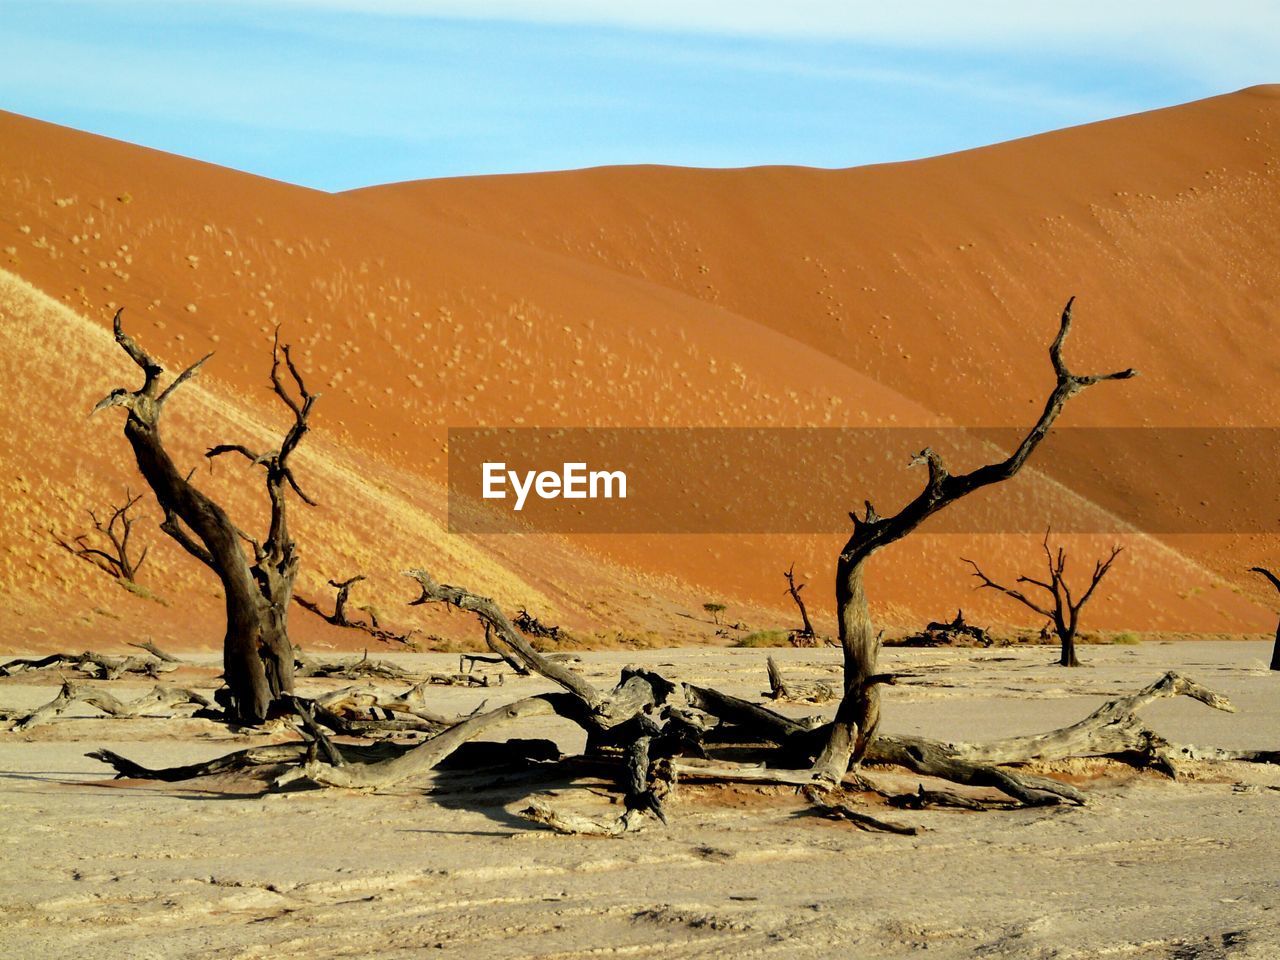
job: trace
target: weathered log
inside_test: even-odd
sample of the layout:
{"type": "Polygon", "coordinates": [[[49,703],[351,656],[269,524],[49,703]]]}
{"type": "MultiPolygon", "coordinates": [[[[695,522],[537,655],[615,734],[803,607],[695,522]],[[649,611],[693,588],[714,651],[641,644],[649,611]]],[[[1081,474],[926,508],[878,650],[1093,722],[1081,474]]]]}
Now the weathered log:
{"type": "Polygon", "coordinates": [[[823,681],[799,682],[785,680],[774,658],[770,656],[767,660],[767,673],[770,686],[769,695],[771,699],[823,703],[838,698],[838,693],[833,686],[823,681]]]}
{"type": "Polygon", "coordinates": [[[146,651],[165,663],[177,664],[183,662],[181,659],[166,652],[160,649],[152,640],[148,639],[140,643],[132,642],[129,645],[146,651]]]}
{"type": "Polygon", "coordinates": [[[618,837],[640,830],[645,820],[645,813],[638,809],[628,809],[615,820],[603,820],[557,811],[542,801],[534,799],[526,809],[517,812],[523,819],[545,826],[554,831],[562,834],[607,837],[618,837]]]}
{"type": "Polygon", "coordinates": [[[299,779],[305,779],[321,785],[357,789],[380,789],[428,773],[464,743],[498,727],[527,716],[560,713],[574,717],[577,711],[574,699],[561,694],[548,694],[519,700],[463,721],[401,755],[387,760],[366,764],[350,764],[338,767],[316,761],[310,761],[283,774],[276,782],[277,787],[299,779]]]}
{"type": "Polygon", "coordinates": [[[47,669],[56,667],[74,669],[96,679],[114,680],[128,673],[139,674],[155,678],[161,673],[177,669],[174,665],[157,659],[131,656],[113,657],[89,651],[77,654],[57,653],[37,658],[17,658],[0,665],[0,676],[10,676],[20,672],[47,669]]]}
{"type": "Polygon", "coordinates": [[[157,710],[168,710],[162,716],[172,716],[174,707],[190,705],[207,708],[212,707],[211,701],[195,691],[184,688],[157,686],[150,692],[132,701],[124,702],[102,689],[77,687],[70,681],[64,681],[56,697],[15,722],[12,728],[17,732],[25,732],[57,717],[74,704],[83,703],[96,708],[112,717],[126,719],[153,714],[157,710]]]}

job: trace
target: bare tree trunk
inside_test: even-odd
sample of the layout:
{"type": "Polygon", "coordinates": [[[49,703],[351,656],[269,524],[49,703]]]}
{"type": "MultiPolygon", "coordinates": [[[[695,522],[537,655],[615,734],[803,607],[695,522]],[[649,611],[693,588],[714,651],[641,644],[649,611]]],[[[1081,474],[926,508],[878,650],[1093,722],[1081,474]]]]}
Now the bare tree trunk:
{"type": "Polygon", "coordinates": [[[1076,632],[1073,627],[1060,632],[1061,650],[1059,665],[1066,667],[1076,667],[1080,665],[1075,652],[1075,636],[1076,632]]]}
{"type": "Polygon", "coordinates": [[[852,559],[845,550],[837,561],[836,594],[838,617],[838,636],[843,652],[843,671],[844,693],[833,722],[832,734],[814,766],[814,774],[837,783],[843,778],[852,758],[861,757],[879,725],[880,699],[878,685],[870,682],[875,671],[879,647],[863,584],[865,558],[852,559]]]}
{"type": "Polygon", "coordinates": [[[308,429],[307,419],[313,402],[289,356],[288,348],[273,347],[272,384],[276,393],[294,413],[294,421],[277,452],[260,456],[239,445],[220,445],[206,452],[209,459],[231,451],[266,469],[266,485],[271,505],[270,526],[265,544],[260,544],[233,524],[223,508],[190,483],[191,474],[183,475],[165,448],[159,428],[163,404],[185,382],[194,377],[208,356],[191,366],[161,392],[158,381],[163,369],[123,330],[119,310],[114,317],[115,340],[145,374],[144,386],[133,392],[119,387],[96,405],[95,411],[117,405],[129,410],[124,429],[139,468],[166,514],[160,528],[219,577],[225,598],[224,674],[228,689],[226,708],[231,719],[254,724],[265,719],[275,699],[293,690],[294,655],[287,631],[287,616],[299,559],[288,529],[284,486],[288,484],[307,504],[313,502],[298,488],[287,459],[308,429]],[[285,391],[279,374],[282,356],[302,399],[296,400],[285,391]]]}
{"type": "MultiPolygon", "coordinates": [[[[1276,635],[1270,666],[1270,670],[1276,671],[1280,671],[1280,623],[1277,624],[1276,635]]],[[[1260,567],[1252,567],[1249,571],[1259,573],[1268,579],[1277,590],[1280,591],[1280,578],[1268,569],[1260,567]]]]}

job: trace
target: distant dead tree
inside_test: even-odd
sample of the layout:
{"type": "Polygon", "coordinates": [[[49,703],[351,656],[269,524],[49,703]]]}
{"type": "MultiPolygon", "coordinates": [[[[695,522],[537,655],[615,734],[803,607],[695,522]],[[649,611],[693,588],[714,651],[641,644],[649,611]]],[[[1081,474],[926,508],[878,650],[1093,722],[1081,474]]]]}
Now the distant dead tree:
{"type": "Polygon", "coordinates": [[[788,594],[797,606],[802,622],[802,628],[798,631],[791,631],[791,641],[793,645],[806,647],[817,646],[817,637],[800,593],[805,587],[804,583],[797,584],[795,580],[794,561],[784,574],[788,587],[788,594]]]}
{"type": "MultiPolygon", "coordinates": [[[[1280,671],[1280,623],[1277,624],[1276,637],[1270,665],[1270,669],[1274,671],[1280,671]]],[[[1256,572],[1267,578],[1278,591],[1280,591],[1280,578],[1268,569],[1261,567],[1252,567],[1249,572],[1256,572]]]]}
{"type": "Polygon", "coordinates": [[[543,623],[535,616],[529,613],[525,608],[521,607],[516,615],[512,620],[513,625],[529,636],[556,641],[561,640],[561,628],[557,625],[549,626],[543,623]]]}
{"type": "Polygon", "coordinates": [[[207,459],[234,452],[263,469],[271,511],[266,539],[260,543],[231,521],[225,510],[190,481],[195,469],[185,474],[174,463],[161,437],[160,420],[164,406],[178,388],[196,375],[211,353],[186,369],[161,390],[160,379],[163,369],[123,328],[120,309],[113,318],[115,341],[144,374],[144,384],[136,390],[117,388],[95,406],[94,412],[118,405],[129,411],[123,428],[139,468],[165,514],[161,529],[218,576],[223,588],[227,620],[224,644],[225,704],[229,718],[249,724],[264,721],[276,699],[293,690],[294,652],[287,633],[287,615],[298,565],[297,549],[287,524],[286,487],[311,506],[314,502],[299,486],[290,467],[290,456],[309,429],[309,419],[316,396],[308,390],[285,345],[273,342],[270,380],[274,391],[294,418],[277,450],[259,454],[240,444],[221,444],[206,451],[207,459]],[[298,396],[292,396],[283,379],[282,368],[286,371],[298,396]]]}
{"type": "Polygon", "coordinates": [[[1015,582],[1039,588],[1049,593],[1053,606],[1033,600],[1017,589],[1004,586],[991,580],[974,561],[961,558],[973,567],[973,575],[982,581],[978,589],[989,588],[1005,594],[1050,620],[1061,645],[1060,665],[1066,667],[1080,666],[1074,649],[1080,611],[1092,596],[1098,586],[1123,548],[1115,545],[1106,559],[1097,561],[1088,586],[1076,601],[1065,579],[1066,554],[1061,545],[1054,554],[1049,544],[1049,535],[1046,531],[1043,546],[1047,563],[1048,579],[1044,581],[1020,575],[1015,582]]]}
{"type": "Polygon", "coordinates": [[[880,642],[873,627],[864,586],[864,568],[869,558],[884,547],[906,536],[936,512],[978,489],[1013,478],[1047,434],[1068,400],[1084,389],[1101,381],[1129,379],[1137,374],[1131,368],[1109,374],[1080,376],[1070,372],[1061,352],[1072,322],[1073,297],[1061,314],[1059,330],[1048,351],[1057,381],[1039,418],[1009,457],[961,475],[951,475],[939,454],[926,446],[911,462],[927,466],[928,476],[924,489],[893,517],[881,517],[868,500],[862,517],[849,513],[855,529],[837,559],[836,594],[840,640],[844,655],[843,675],[844,692],[825,746],[814,767],[815,774],[838,784],[852,763],[859,762],[874,737],[879,723],[879,684],[891,681],[893,677],[876,672],[880,642]]]}
{"type": "Polygon", "coordinates": [[[332,625],[344,628],[360,630],[380,640],[410,645],[415,629],[403,634],[382,627],[374,610],[370,607],[363,608],[369,617],[368,621],[348,618],[346,611],[351,587],[367,578],[363,575],[356,575],[344,581],[329,580],[328,585],[337,589],[333,614],[325,614],[318,603],[294,594],[293,601],[332,625]]]}
{"type": "Polygon", "coordinates": [[[100,518],[95,510],[88,510],[94,532],[103,544],[100,548],[90,542],[90,533],[77,534],[68,539],[61,536],[51,526],[48,532],[58,545],[113,577],[133,583],[147,555],[148,547],[144,546],[134,558],[130,541],[138,518],[129,512],[142,499],[142,495],[132,496],[126,487],[124,504],[112,506],[110,516],[105,519],[100,518]]]}

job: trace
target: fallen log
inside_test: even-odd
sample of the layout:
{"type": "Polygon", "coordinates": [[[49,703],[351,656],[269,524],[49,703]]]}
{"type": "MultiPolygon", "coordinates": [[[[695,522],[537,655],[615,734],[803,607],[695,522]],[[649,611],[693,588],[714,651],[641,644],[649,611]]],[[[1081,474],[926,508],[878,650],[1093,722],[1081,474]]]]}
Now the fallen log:
{"type": "Polygon", "coordinates": [[[160,673],[176,670],[176,661],[171,660],[167,662],[160,658],[131,656],[113,657],[89,651],[77,654],[69,653],[57,653],[37,658],[17,658],[0,665],[0,677],[11,676],[21,672],[58,668],[75,670],[95,679],[114,680],[127,673],[141,674],[156,679],[160,673]]]}
{"type": "Polygon", "coordinates": [[[770,686],[769,695],[772,700],[802,701],[816,703],[822,703],[837,699],[841,695],[832,685],[823,681],[798,682],[785,680],[774,658],[770,656],[767,660],[767,672],[770,686]]]}
{"type": "Polygon", "coordinates": [[[157,686],[150,692],[135,700],[126,702],[120,700],[105,690],[79,687],[66,679],[55,698],[25,715],[15,719],[11,729],[17,732],[24,732],[55,719],[76,703],[83,703],[93,707],[114,718],[129,719],[144,716],[172,717],[176,707],[191,705],[203,708],[212,708],[212,702],[197,692],[184,688],[157,686]]]}

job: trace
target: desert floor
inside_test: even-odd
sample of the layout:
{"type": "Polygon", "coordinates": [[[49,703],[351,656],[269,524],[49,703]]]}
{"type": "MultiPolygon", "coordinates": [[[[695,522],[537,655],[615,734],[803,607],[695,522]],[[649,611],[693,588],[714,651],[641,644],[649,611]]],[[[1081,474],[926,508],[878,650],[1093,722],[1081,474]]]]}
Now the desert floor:
{"type": "MultiPolygon", "coordinates": [[[[1242,764],[1195,767],[1179,782],[1101,761],[1076,763],[1068,772],[1088,790],[1088,806],[988,812],[893,812],[926,830],[916,838],[870,834],[810,814],[791,790],[681,786],[670,825],[620,839],[573,838],[542,831],[513,815],[531,793],[559,793],[559,807],[604,814],[611,800],[597,786],[508,774],[500,785],[453,773],[377,795],[315,790],[253,796],[238,779],[168,784],[116,781],[84,752],[103,745],[154,766],[212,757],[263,738],[235,736],[207,720],[95,720],[88,709],[25,734],[0,733],[0,832],[6,868],[0,874],[0,957],[31,958],[473,957],[752,957],[1274,958],[1280,955],[1280,769],[1242,764]]],[[[1136,646],[1084,647],[1088,666],[1070,672],[1050,665],[1050,648],[885,651],[885,663],[919,675],[886,691],[883,729],[955,740],[1035,732],[1075,721],[1112,696],[1133,691],[1174,668],[1231,697],[1239,713],[1221,713],[1184,698],[1151,704],[1142,715],[1170,739],[1227,747],[1280,747],[1280,677],[1264,669],[1270,646],[1253,642],[1151,642],[1136,646]]],[[[672,675],[753,697],[765,688],[764,650],[647,651],[642,658],[672,675]]],[[[496,690],[439,689],[441,712],[470,710],[487,694],[493,705],[543,688],[544,680],[509,678],[496,690]]],[[[0,679],[0,707],[33,706],[55,695],[56,677],[0,679]]],[[[838,651],[780,651],[789,678],[837,677],[838,651]]],[[[554,736],[569,751],[582,745],[573,727],[550,718],[511,732],[517,736],[554,736]]],[[[587,654],[582,670],[605,684],[630,657],[612,652],[587,654]]],[[[212,686],[214,670],[207,661],[166,679],[212,686]]],[[[449,670],[457,660],[439,654],[395,657],[449,670]]],[[[871,770],[877,778],[913,790],[916,777],[871,770]]],[[[115,681],[112,692],[138,696],[152,684],[115,681]]],[[[336,686],[339,681],[304,681],[303,692],[336,686]]]]}

